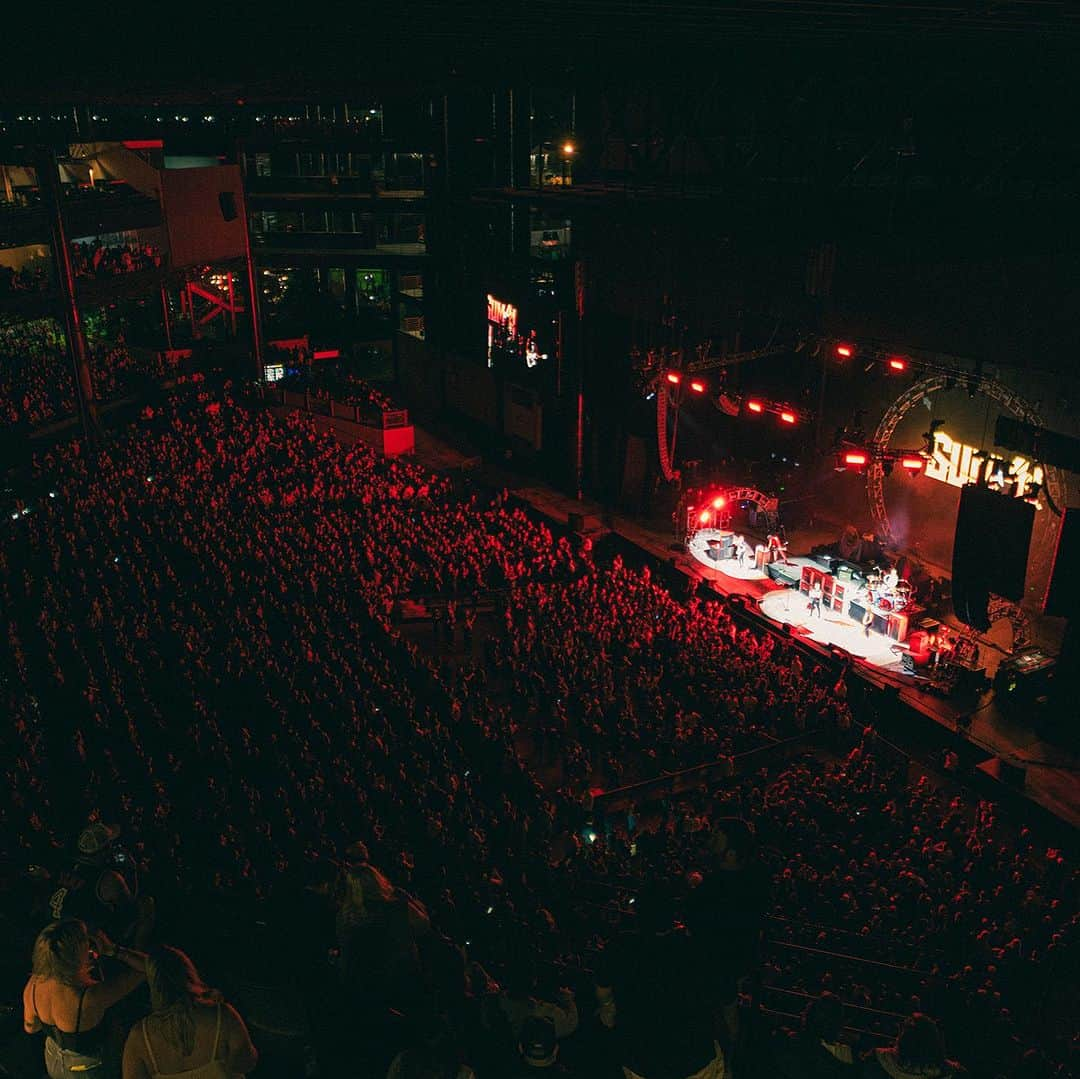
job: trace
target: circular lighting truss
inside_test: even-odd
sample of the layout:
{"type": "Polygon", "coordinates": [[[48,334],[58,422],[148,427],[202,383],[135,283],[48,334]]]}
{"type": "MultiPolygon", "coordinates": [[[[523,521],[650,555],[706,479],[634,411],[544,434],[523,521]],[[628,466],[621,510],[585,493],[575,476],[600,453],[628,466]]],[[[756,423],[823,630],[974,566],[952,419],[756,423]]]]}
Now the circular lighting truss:
{"type": "MultiPolygon", "coordinates": [[[[1043,426],[1042,418],[1033,404],[996,380],[956,373],[936,373],[917,382],[897,398],[883,415],[873,437],[874,444],[887,447],[896,428],[905,415],[928,395],[958,386],[966,386],[985,395],[1023,421],[1039,427],[1043,426]]],[[[880,458],[870,461],[866,471],[867,491],[876,532],[888,545],[895,542],[884,498],[884,467],[880,458]]],[[[1000,596],[991,595],[988,616],[991,623],[1004,618],[1009,620],[1013,633],[1013,651],[1024,646],[1030,641],[1030,627],[1028,617],[1017,603],[1000,596]]],[[[1060,516],[1059,506],[1064,499],[1060,474],[1056,469],[1043,464],[1046,500],[1053,515],[1060,516]]]]}
{"type": "MultiPolygon", "coordinates": [[[[928,395],[961,385],[972,387],[1011,412],[1022,421],[1041,427],[1043,420],[1034,405],[996,380],[983,378],[976,379],[961,373],[950,374],[938,373],[923,379],[909,387],[884,413],[872,438],[872,444],[887,448],[894,432],[901,420],[928,395]]],[[[895,540],[884,499],[884,469],[882,459],[872,459],[866,469],[867,491],[871,513],[877,535],[891,545],[895,540]]],[[[1052,512],[1061,515],[1057,507],[1063,498],[1060,477],[1056,469],[1043,465],[1048,503],[1052,512]]]]}
{"type": "Polygon", "coordinates": [[[778,525],[778,497],[766,494],[757,489],[746,486],[716,488],[701,505],[689,506],[689,499],[693,493],[684,493],[672,516],[675,523],[677,540],[687,547],[700,529],[716,527],[717,518],[726,518],[737,504],[743,502],[754,503],[765,517],[768,530],[774,532],[778,525]]]}

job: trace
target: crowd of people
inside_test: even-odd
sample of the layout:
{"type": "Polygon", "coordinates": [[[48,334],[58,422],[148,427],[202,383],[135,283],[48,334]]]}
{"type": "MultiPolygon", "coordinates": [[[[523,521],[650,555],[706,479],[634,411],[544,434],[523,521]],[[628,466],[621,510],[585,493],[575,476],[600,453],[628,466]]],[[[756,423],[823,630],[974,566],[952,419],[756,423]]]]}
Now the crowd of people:
{"type": "Polygon", "coordinates": [[[282,388],[300,392],[307,391],[318,397],[331,398],[338,403],[358,407],[367,419],[374,421],[384,412],[399,408],[390,395],[346,366],[339,363],[315,362],[302,358],[295,362],[295,373],[290,374],[283,383],[282,388]]]}
{"type": "MultiPolygon", "coordinates": [[[[94,278],[115,276],[159,267],[164,263],[161,249],[150,243],[127,243],[107,244],[98,239],[90,241],[75,241],[70,246],[73,272],[77,278],[94,278]]],[[[38,259],[17,269],[0,263],[0,297],[45,292],[56,284],[50,262],[44,259],[38,259]]]]}
{"type": "Polygon", "coordinates": [[[98,238],[88,241],[75,241],[70,246],[73,272],[78,277],[93,278],[120,275],[160,267],[164,261],[161,249],[147,242],[106,244],[98,238]]]}
{"type": "Polygon", "coordinates": [[[43,260],[23,266],[18,269],[4,264],[0,264],[0,297],[44,292],[50,287],[52,280],[48,265],[43,260]]]}
{"type": "Polygon", "coordinates": [[[36,427],[74,413],[76,407],[75,386],[62,327],[54,319],[6,320],[0,317],[0,427],[6,428],[18,426],[36,427]]]}
{"type": "MultiPolygon", "coordinates": [[[[835,677],[767,633],[739,627],[721,601],[677,600],[651,573],[555,532],[510,498],[322,435],[302,413],[281,420],[244,402],[238,387],[183,378],[168,408],[146,409],[135,428],[93,453],[76,441],[36,461],[43,499],[17,507],[0,550],[0,607],[5,613],[0,700],[10,719],[0,733],[0,835],[10,862],[49,864],[87,813],[122,823],[158,895],[175,898],[161,932],[207,934],[211,920],[183,921],[206,892],[240,910],[284,909],[311,962],[303,985],[319,1060],[333,1074],[409,1076],[622,1075],[627,1079],[852,1073],[859,1061],[874,1074],[943,1078],[956,1072],[929,1011],[941,1017],[951,1050],[989,1075],[1064,1075],[1071,1031],[1040,1032],[1040,1016],[1059,1003],[1038,992],[1075,957],[1075,872],[1064,856],[998,819],[992,807],[907,774],[864,733],[835,677]],[[847,751],[835,760],[808,755],[652,811],[597,814],[596,790],[746,753],[819,728],[835,733],[847,751]],[[874,942],[919,982],[903,1000],[860,977],[795,962],[803,936],[762,951],[773,917],[874,942]],[[739,1001],[759,994],[762,981],[818,1001],[803,1027],[778,1049],[759,1040],[739,1001]],[[894,1043],[849,1044],[825,989],[850,1004],[912,1014],[894,1043]],[[437,600],[439,648],[403,629],[398,616],[406,599],[437,600]]],[[[207,1057],[218,1005],[195,990],[201,1026],[129,1022],[132,1069],[207,1057]]],[[[34,1013],[46,1030],[77,1031],[70,992],[34,1013]]],[[[151,977],[151,962],[138,947],[128,966],[151,977]]]]}
{"type": "MultiPolygon", "coordinates": [[[[0,428],[22,427],[32,429],[74,416],[76,409],[74,374],[62,325],[54,319],[0,320],[0,428]]],[[[129,348],[122,333],[108,336],[88,332],[91,378],[96,402],[107,402],[130,392],[142,379],[171,377],[175,372],[168,364],[165,354],[150,349],[137,353],[129,348]]]]}

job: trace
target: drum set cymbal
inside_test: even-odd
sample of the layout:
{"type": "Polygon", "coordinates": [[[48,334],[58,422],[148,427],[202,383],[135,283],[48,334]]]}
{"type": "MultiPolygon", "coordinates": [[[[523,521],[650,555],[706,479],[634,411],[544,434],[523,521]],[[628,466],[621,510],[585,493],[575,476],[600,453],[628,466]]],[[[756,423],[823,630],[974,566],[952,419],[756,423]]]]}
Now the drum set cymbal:
{"type": "Polygon", "coordinates": [[[892,573],[882,573],[877,566],[867,575],[865,589],[871,604],[881,611],[901,612],[914,603],[914,588],[908,580],[900,579],[893,584],[887,579],[892,573]]]}

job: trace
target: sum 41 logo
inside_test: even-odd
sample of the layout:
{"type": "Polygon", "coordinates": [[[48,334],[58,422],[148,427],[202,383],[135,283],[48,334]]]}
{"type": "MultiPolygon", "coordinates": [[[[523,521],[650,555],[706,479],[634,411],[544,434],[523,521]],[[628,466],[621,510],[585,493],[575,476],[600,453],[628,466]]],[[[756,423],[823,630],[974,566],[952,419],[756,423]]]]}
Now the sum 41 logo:
{"type": "Polygon", "coordinates": [[[1043,486],[1044,480],[1043,467],[1021,456],[1014,456],[1011,460],[990,455],[979,449],[953,440],[945,433],[937,430],[934,434],[934,450],[924,469],[926,477],[960,487],[985,479],[989,488],[1004,489],[1013,485],[1015,497],[1032,498],[1031,488],[1043,486]]]}

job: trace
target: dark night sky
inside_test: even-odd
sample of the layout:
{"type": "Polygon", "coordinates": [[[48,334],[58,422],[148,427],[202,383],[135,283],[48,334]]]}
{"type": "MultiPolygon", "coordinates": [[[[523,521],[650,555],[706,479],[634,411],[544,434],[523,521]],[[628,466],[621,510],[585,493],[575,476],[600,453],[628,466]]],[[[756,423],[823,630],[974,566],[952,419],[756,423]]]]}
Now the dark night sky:
{"type": "Polygon", "coordinates": [[[450,73],[482,81],[525,72],[530,81],[647,81],[698,69],[704,77],[723,64],[753,71],[765,82],[778,65],[880,67],[884,75],[919,52],[958,68],[969,67],[975,82],[1023,58],[1025,83],[1072,51],[1080,32],[1076,6],[1061,2],[992,3],[988,0],[921,0],[917,3],[785,0],[509,0],[466,3],[461,0],[298,5],[236,3],[223,5],[124,3],[64,5],[59,19],[51,8],[25,5],[9,35],[0,82],[6,94],[31,99],[47,93],[103,98],[112,94],[190,92],[193,84],[206,91],[278,94],[286,79],[291,89],[319,92],[324,87],[364,80],[438,81],[450,73]]]}

